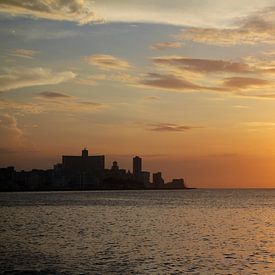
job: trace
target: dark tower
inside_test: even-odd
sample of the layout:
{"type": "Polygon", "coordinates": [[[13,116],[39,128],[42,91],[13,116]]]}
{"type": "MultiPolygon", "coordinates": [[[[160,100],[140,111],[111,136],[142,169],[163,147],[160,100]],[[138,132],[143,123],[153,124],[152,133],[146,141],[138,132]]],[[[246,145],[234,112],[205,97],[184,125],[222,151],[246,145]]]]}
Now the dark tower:
{"type": "Polygon", "coordinates": [[[82,156],[83,158],[87,158],[88,156],[88,151],[85,147],[82,151],[82,156]]]}
{"type": "Polygon", "coordinates": [[[139,180],[141,176],[142,168],[142,159],[140,157],[136,156],[133,159],[133,175],[136,180],[139,180]]]}
{"type": "Polygon", "coordinates": [[[111,169],[112,170],[118,171],[119,169],[119,167],[117,161],[114,161],[111,169]]]}

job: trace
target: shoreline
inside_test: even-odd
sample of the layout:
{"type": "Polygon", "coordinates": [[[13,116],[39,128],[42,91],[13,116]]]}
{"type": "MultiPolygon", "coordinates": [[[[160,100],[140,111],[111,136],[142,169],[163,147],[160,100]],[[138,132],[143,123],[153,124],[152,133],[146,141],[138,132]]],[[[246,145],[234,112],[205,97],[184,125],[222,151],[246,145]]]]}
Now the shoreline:
{"type": "Polygon", "coordinates": [[[84,189],[76,188],[74,189],[44,189],[24,190],[1,190],[0,193],[12,193],[31,192],[57,192],[61,191],[61,192],[80,191],[136,191],[143,190],[141,191],[148,190],[152,191],[154,190],[158,190],[156,191],[162,190],[166,191],[173,190],[194,190],[199,188],[126,188],[128,189],[122,188],[108,188],[104,189],[100,188],[91,188],[93,189],[86,188],[84,189]]]}

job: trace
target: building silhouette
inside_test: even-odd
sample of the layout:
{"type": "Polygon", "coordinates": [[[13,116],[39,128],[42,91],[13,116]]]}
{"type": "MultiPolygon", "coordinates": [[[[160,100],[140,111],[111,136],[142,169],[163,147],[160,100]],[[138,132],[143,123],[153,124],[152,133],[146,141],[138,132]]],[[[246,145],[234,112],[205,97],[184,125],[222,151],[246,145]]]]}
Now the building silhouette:
{"type": "Polygon", "coordinates": [[[185,188],[184,179],[173,179],[172,182],[164,183],[161,172],[153,173],[153,182],[150,181],[150,172],[146,171],[142,171],[142,158],[138,156],[133,157],[133,169],[132,173],[120,168],[117,161],[113,161],[112,165],[110,169],[105,169],[105,155],[98,155],[90,156],[88,150],[84,148],[80,156],[74,156],[62,155],[62,163],[55,164],[52,169],[43,170],[39,169],[34,169],[30,171],[21,171],[17,172],[14,167],[0,168],[0,191],[17,191],[40,190],[85,190],[126,189],[181,189],[185,188]]]}
{"type": "Polygon", "coordinates": [[[62,156],[62,167],[65,173],[71,174],[72,173],[84,173],[82,172],[90,173],[99,174],[103,172],[105,168],[105,157],[104,155],[94,156],[90,156],[88,155],[88,151],[85,147],[82,151],[82,155],[80,156],[62,156]]]}
{"type": "Polygon", "coordinates": [[[139,180],[141,178],[142,166],[142,159],[140,157],[136,156],[133,159],[133,175],[134,179],[139,180]]]}
{"type": "Polygon", "coordinates": [[[161,172],[156,172],[158,173],[154,173],[153,176],[153,182],[154,186],[159,187],[163,186],[164,184],[164,180],[163,180],[161,172]]]}

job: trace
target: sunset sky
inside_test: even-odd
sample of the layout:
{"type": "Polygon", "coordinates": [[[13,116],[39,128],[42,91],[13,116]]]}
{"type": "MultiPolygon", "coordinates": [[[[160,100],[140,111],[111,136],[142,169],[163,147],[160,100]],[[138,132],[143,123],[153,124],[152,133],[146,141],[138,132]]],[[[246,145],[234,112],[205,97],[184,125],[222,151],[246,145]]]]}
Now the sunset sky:
{"type": "Polygon", "coordinates": [[[106,154],[106,166],[116,159],[120,166],[130,169],[132,156],[137,155],[143,157],[143,168],[152,172],[162,171],[165,179],[184,177],[189,187],[275,187],[275,0],[233,0],[229,1],[211,0],[91,0],[0,0],[0,56],[0,167],[12,165],[18,169],[49,168],[55,163],[60,162],[62,154],[79,155],[83,147],[88,147],[90,154],[106,154]]]}

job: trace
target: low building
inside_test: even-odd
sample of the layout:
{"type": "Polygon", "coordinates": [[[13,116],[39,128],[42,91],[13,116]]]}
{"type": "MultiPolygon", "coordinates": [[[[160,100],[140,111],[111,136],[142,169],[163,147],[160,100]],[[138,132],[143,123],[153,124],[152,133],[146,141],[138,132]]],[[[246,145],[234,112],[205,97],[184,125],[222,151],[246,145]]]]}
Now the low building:
{"type": "Polygon", "coordinates": [[[164,183],[164,180],[163,180],[161,172],[156,172],[158,173],[153,173],[153,186],[157,188],[159,188],[163,187],[164,183]]]}
{"type": "Polygon", "coordinates": [[[165,184],[167,188],[176,189],[182,189],[186,188],[184,183],[184,179],[180,178],[178,179],[173,179],[172,182],[167,182],[169,183],[165,184]]]}

